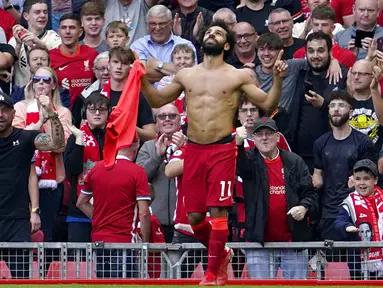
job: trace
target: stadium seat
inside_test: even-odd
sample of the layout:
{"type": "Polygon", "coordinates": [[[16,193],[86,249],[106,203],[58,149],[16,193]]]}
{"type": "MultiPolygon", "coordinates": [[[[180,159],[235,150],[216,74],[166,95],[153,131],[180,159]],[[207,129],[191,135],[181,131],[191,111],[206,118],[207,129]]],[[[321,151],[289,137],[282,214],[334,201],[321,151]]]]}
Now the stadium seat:
{"type": "Polygon", "coordinates": [[[12,277],[11,273],[6,263],[4,262],[6,261],[0,261],[0,279],[11,279],[12,277]]]}
{"type": "MultiPolygon", "coordinates": [[[[46,277],[48,279],[60,279],[62,275],[61,272],[61,262],[57,261],[53,261],[50,265],[46,277]]],[[[67,279],[77,279],[76,276],[76,262],[70,261],[71,262],[67,262],[67,279]]],[[[79,279],[86,279],[86,262],[81,262],[80,261],[79,266],[80,271],[78,280],[79,279]]],[[[94,269],[92,269],[92,279],[98,278],[97,277],[94,269]]]]}
{"type": "Polygon", "coordinates": [[[326,280],[350,280],[350,275],[348,266],[346,262],[330,262],[326,268],[325,270],[325,274],[326,280]]]}

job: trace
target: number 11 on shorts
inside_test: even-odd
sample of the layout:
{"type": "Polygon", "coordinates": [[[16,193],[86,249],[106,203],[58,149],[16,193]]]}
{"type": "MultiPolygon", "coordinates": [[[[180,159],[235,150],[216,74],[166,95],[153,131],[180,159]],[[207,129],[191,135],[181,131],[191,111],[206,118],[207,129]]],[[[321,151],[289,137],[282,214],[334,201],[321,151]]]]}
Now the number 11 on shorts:
{"type": "Polygon", "coordinates": [[[221,186],[221,195],[219,199],[219,201],[224,201],[231,197],[231,187],[232,181],[222,181],[220,182],[221,186]],[[227,190],[226,188],[227,185],[227,190]]]}

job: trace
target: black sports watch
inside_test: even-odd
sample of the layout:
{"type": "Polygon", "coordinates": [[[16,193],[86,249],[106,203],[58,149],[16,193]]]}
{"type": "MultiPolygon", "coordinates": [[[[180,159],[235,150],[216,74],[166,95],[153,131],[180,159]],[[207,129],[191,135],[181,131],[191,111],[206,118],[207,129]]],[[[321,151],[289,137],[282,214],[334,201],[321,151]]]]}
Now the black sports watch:
{"type": "Polygon", "coordinates": [[[4,7],[4,10],[10,10],[14,8],[14,7],[11,3],[8,7],[4,7]]]}

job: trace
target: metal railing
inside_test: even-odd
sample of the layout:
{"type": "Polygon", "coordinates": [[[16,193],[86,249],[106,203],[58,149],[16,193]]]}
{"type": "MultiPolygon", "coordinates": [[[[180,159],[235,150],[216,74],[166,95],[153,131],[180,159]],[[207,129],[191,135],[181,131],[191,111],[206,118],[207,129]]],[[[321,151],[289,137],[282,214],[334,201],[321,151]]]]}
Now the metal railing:
{"type": "MultiPolygon", "coordinates": [[[[9,243],[1,242],[0,247],[0,278],[7,279],[144,279],[201,279],[207,263],[207,252],[202,245],[193,243],[173,244],[153,244],[141,243],[137,244],[87,243],[9,243]]],[[[227,243],[234,251],[234,258],[228,269],[229,279],[297,279],[334,280],[371,280],[382,279],[383,274],[382,255],[383,242],[343,242],[326,241],[322,242],[309,242],[267,243],[263,246],[258,243],[227,243]]]]}

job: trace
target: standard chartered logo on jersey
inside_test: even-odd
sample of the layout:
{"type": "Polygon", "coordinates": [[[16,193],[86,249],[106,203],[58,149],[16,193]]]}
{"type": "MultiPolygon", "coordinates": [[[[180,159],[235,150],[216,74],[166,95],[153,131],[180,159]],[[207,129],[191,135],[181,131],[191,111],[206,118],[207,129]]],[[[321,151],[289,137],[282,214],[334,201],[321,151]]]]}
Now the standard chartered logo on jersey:
{"type": "Polygon", "coordinates": [[[276,194],[278,195],[285,194],[285,186],[270,186],[270,192],[268,193],[272,194],[276,194]]]}
{"type": "Polygon", "coordinates": [[[61,84],[64,89],[68,89],[78,87],[86,87],[90,85],[91,83],[91,78],[84,78],[68,80],[67,78],[64,78],[61,83],[61,84]]]}

